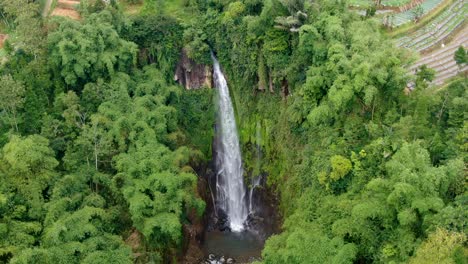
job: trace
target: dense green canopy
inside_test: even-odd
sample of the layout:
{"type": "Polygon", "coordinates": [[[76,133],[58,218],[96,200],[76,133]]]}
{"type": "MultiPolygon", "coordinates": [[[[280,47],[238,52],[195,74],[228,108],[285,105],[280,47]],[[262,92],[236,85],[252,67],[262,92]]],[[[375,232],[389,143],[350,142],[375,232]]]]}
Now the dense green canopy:
{"type": "MultiPolygon", "coordinates": [[[[468,219],[466,176],[468,122],[465,117],[468,104],[467,81],[462,77],[443,87],[432,87],[434,71],[423,65],[413,77],[407,72],[414,56],[396,48],[382,32],[377,21],[348,10],[345,2],[334,0],[189,0],[179,1],[143,0],[111,1],[106,6],[100,1],[80,1],[80,21],[62,17],[41,18],[38,1],[0,0],[0,29],[11,34],[0,56],[0,263],[180,263],[188,238],[183,230],[202,217],[206,205],[197,190],[198,173],[210,163],[214,116],[213,89],[186,91],[173,80],[182,50],[196,63],[211,64],[210,50],[218,56],[227,77],[236,111],[246,177],[262,172],[268,175],[268,190],[279,198],[278,208],[284,219],[281,232],[268,239],[262,254],[262,263],[466,263],[468,219]],[[414,91],[404,92],[409,81],[415,82],[414,91]]],[[[453,56],[462,67],[466,61],[466,52],[460,47],[453,56]]]]}

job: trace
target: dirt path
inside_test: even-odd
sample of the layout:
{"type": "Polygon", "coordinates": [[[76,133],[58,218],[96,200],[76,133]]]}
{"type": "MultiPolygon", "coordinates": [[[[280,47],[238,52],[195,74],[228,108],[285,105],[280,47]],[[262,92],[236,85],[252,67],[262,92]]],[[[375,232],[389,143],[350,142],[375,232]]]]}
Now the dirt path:
{"type": "Polygon", "coordinates": [[[75,20],[79,20],[80,19],[80,15],[77,10],[77,8],[80,4],[80,0],[57,0],[57,5],[54,9],[51,14],[51,16],[58,16],[67,17],[75,20]]]}
{"type": "Polygon", "coordinates": [[[4,34],[0,34],[0,49],[3,48],[4,41],[8,38],[8,35],[4,34]]]}
{"type": "Polygon", "coordinates": [[[42,14],[43,17],[46,17],[49,13],[51,6],[53,0],[46,0],[46,1],[42,14]]]}

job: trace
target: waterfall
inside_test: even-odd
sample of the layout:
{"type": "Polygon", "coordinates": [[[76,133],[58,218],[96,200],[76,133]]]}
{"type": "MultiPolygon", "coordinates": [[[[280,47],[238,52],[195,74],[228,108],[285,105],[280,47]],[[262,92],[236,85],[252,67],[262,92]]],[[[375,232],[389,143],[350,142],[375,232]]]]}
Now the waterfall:
{"type": "Polygon", "coordinates": [[[260,185],[261,177],[261,175],[252,178],[251,189],[250,188],[249,201],[249,213],[255,213],[255,211],[253,207],[254,206],[253,201],[253,197],[254,189],[258,186],[260,185]]]}
{"type": "Polygon", "coordinates": [[[249,213],[254,213],[253,193],[255,188],[260,185],[261,177],[260,170],[261,172],[261,125],[259,121],[257,121],[256,126],[256,150],[257,154],[256,161],[256,165],[255,172],[259,174],[258,175],[257,177],[252,177],[252,178],[249,197],[249,213]]]}
{"type": "Polygon", "coordinates": [[[244,223],[248,215],[248,210],[245,199],[245,195],[246,190],[243,179],[243,172],[241,155],[237,130],[234,112],[226,80],[214,55],[212,53],[215,86],[218,90],[218,119],[217,130],[219,141],[216,151],[216,163],[218,172],[216,177],[217,201],[217,205],[226,213],[229,220],[231,230],[237,232],[244,230],[244,223]]]}

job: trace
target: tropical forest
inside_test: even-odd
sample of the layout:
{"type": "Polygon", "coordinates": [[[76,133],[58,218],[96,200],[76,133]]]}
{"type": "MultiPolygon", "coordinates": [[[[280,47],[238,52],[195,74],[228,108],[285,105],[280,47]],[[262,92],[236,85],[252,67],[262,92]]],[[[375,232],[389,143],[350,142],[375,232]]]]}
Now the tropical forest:
{"type": "Polygon", "coordinates": [[[0,0],[0,263],[23,264],[223,264],[242,263],[265,264],[468,264],[468,50],[467,4],[466,0],[0,0]]]}

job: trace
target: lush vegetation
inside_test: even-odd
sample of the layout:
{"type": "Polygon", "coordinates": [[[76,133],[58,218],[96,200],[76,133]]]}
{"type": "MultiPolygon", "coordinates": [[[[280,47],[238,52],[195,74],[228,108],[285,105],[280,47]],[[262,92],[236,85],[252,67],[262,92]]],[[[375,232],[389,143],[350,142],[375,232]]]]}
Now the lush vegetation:
{"type": "MultiPolygon", "coordinates": [[[[59,17],[42,20],[37,4],[26,0],[0,0],[0,13],[13,36],[5,45],[6,60],[0,70],[0,262],[21,263],[151,263],[176,262],[183,249],[183,227],[202,215],[205,205],[197,195],[194,168],[210,160],[213,118],[212,90],[185,91],[173,81],[174,70],[183,47],[189,57],[200,63],[210,63],[210,49],[215,51],[227,75],[236,109],[246,170],[266,171],[270,189],[280,197],[280,210],[284,218],[282,232],[268,239],[262,255],[265,263],[467,263],[467,201],[465,168],[467,160],[467,80],[461,78],[439,91],[428,86],[435,73],[423,66],[415,76],[408,76],[404,67],[411,61],[380,33],[379,22],[361,17],[347,10],[346,2],[330,0],[190,0],[167,3],[158,0],[130,1],[126,4],[142,4],[141,12],[128,17],[114,0],[107,7],[98,1],[83,1],[81,22],[59,17]],[[263,153],[260,168],[256,165],[254,145],[260,145],[263,153]],[[404,89],[411,79],[416,83],[415,90],[405,96],[404,89]]],[[[461,64],[466,62],[464,49],[456,55],[461,64]]]]}
{"type": "Polygon", "coordinates": [[[11,23],[11,31],[18,36],[6,45],[8,60],[1,66],[0,105],[1,150],[0,155],[0,262],[23,263],[104,263],[161,262],[182,252],[182,227],[201,216],[204,210],[204,203],[196,194],[197,179],[191,167],[208,158],[211,154],[204,144],[207,140],[189,136],[195,132],[210,136],[213,116],[210,90],[190,94],[172,83],[169,76],[179,52],[179,45],[172,40],[182,36],[182,31],[165,27],[169,23],[158,14],[141,16],[131,19],[124,17],[117,5],[111,5],[102,10],[90,4],[88,13],[81,22],[63,18],[41,19],[36,5],[25,6],[26,1],[1,1],[3,15],[11,23]],[[152,32],[153,28],[163,27],[174,33],[152,32]],[[34,40],[28,33],[35,32],[34,40]],[[167,47],[153,46],[164,43],[167,47]]]}
{"type": "Polygon", "coordinates": [[[385,7],[396,7],[403,6],[411,2],[410,0],[382,0],[378,1],[362,0],[353,0],[349,1],[350,5],[357,7],[369,7],[374,5],[377,3],[382,6],[385,7]]]}
{"type": "MultiPolygon", "coordinates": [[[[466,158],[466,80],[462,79],[437,93],[427,85],[433,77],[433,72],[425,67],[414,77],[408,76],[403,66],[408,63],[407,56],[394,48],[379,32],[377,25],[347,11],[346,6],[338,1],[320,1],[310,4],[306,1],[239,1],[203,7],[207,15],[195,18],[194,25],[201,25],[198,36],[205,37],[209,46],[214,47],[230,79],[237,110],[245,156],[249,156],[250,149],[255,143],[262,145],[264,157],[261,168],[269,173],[269,182],[281,198],[280,208],[284,216],[283,232],[269,239],[263,252],[264,263],[398,263],[405,262],[424,263],[428,259],[437,259],[439,252],[445,251],[444,259],[437,262],[462,263],[466,260],[466,185],[464,173],[466,158]],[[412,77],[416,83],[416,89],[408,95],[404,95],[404,87],[412,77]],[[256,143],[255,130],[261,125],[261,141],[256,143]]],[[[252,171],[255,165],[246,161],[252,171]]],[[[200,44],[200,51],[204,51],[204,44],[200,44]]]]}

